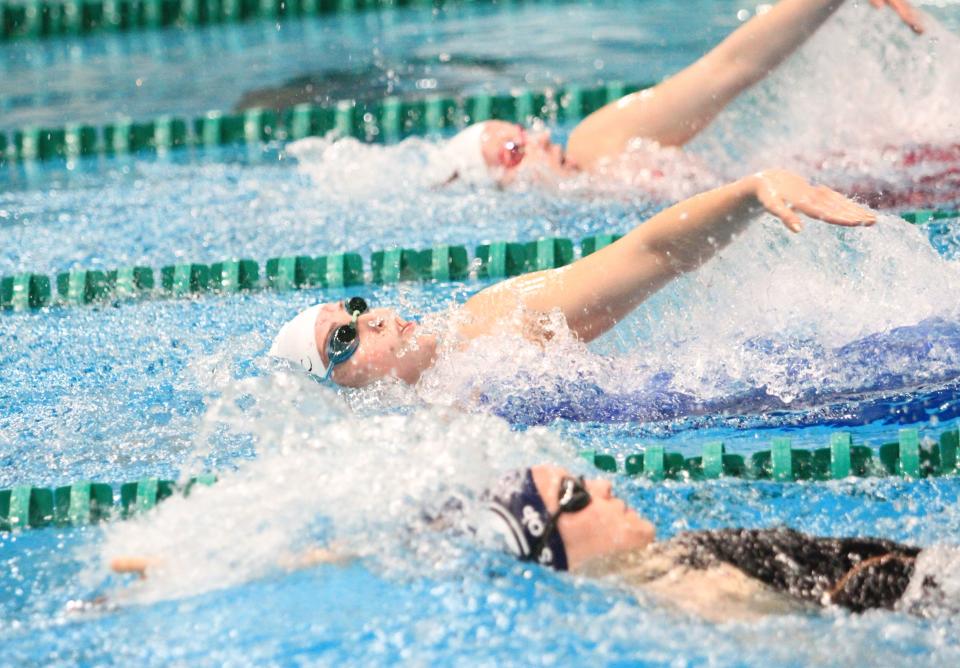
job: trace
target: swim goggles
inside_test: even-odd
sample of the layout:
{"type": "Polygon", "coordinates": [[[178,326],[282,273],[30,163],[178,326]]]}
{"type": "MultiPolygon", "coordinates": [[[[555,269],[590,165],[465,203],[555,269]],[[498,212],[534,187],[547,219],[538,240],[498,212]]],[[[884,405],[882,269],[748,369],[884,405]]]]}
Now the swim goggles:
{"type": "Polygon", "coordinates": [[[335,365],[345,362],[351,358],[359,346],[358,330],[357,325],[359,316],[368,310],[367,302],[362,297],[352,297],[344,301],[343,305],[346,311],[351,317],[351,322],[332,329],[326,343],[326,351],[328,363],[322,380],[329,379],[335,365]]]}
{"type": "Polygon", "coordinates": [[[548,543],[552,535],[556,531],[559,518],[563,513],[576,513],[587,507],[591,502],[591,497],[586,488],[584,477],[575,478],[570,476],[564,476],[561,480],[558,495],[558,511],[549,517],[544,530],[531,553],[528,559],[539,562],[541,553],[548,543]]]}
{"type": "Polygon", "coordinates": [[[518,166],[524,159],[526,150],[526,144],[513,140],[504,142],[500,157],[501,165],[505,168],[513,168],[518,166]]]}
{"type": "Polygon", "coordinates": [[[516,125],[518,136],[516,139],[507,141],[502,145],[499,156],[500,165],[505,169],[511,169],[517,167],[524,160],[526,152],[527,136],[524,126],[516,125]]]}

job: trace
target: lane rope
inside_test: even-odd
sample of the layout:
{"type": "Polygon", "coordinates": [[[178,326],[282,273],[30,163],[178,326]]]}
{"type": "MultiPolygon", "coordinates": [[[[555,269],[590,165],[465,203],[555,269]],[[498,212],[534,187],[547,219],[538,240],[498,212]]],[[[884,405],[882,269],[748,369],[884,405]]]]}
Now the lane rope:
{"type": "MultiPolygon", "coordinates": [[[[141,298],[188,298],[210,293],[232,293],[264,289],[282,291],[319,288],[326,289],[416,281],[455,281],[501,279],[535,271],[563,266],[613,243],[623,235],[610,233],[589,236],[581,240],[578,256],[573,240],[564,237],[544,238],[527,242],[494,241],[476,245],[472,260],[465,245],[437,245],[428,249],[394,248],[372,252],[366,267],[359,253],[341,253],[319,256],[297,255],[269,258],[264,264],[248,258],[226,260],[210,264],[182,263],[160,267],[130,266],[107,270],[76,269],[50,276],[32,271],[0,277],[0,311],[17,312],[48,307],[111,303],[141,298]]],[[[918,211],[901,214],[921,223],[960,217],[960,211],[918,211]]]]}
{"type": "Polygon", "coordinates": [[[0,42],[18,40],[159,29],[167,27],[191,28],[226,23],[237,23],[260,19],[282,22],[301,20],[316,16],[355,13],[365,11],[392,11],[402,8],[430,8],[438,10],[449,4],[482,4],[476,0],[469,0],[465,3],[442,0],[21,0],[17,2],[0,2],[0,42]]]}
{"type": "MultiPolygon", "coordinates": [[[[318,256],[300,255],[271,258],[262,264],[252,259],[234,259],[211,264],[183,263],[161,267],[132,266],[109,270],[76,270],[58,273],[55,277],[29,272],[0,278],[0,310],[17,312],[53,306],[73,306],[97,303],[108,303],[144,297],[193,297],[206,293],[229,293],[265,289],[282,291],[317,288],[331,289],[372,284],[386,284],[410,281],[464,281],[471,278],[496,279],[569,264],[575,259],[574,242],[566,238],[548,238],[525,243],[493,242],[477,245],[472,262],[464,245],[437,245],[425,250],[396,248],[372,252],[367,271],[358,253],[342,253],[318,256]]],[[[581,244],[581,255],[592,253],[620,238],[619,234],[603,234],[585,238],[581,244]]]]}
{"type": "MultiPolygon", "coordinates": [[[[779,482],[843,480],[852,477],[900,477],[913,480],[924,478],[957,475],[958,429],[941,432],[938,442],[921,439],[917,428],[900,429],[897,441],[882,444],[879,449],[854,444],[848,432],[832,432],[827,447],[812,449],[795,449],[788,437],[773,438],[769,448],[747,456],[727,452],[723,441],[701,443],[701,454],[693,457],[666,451],[659,445],[650,445],[639,451],[619,456],[595,451],[582,451],[579,455],[602,471],[644,478],[657,482],[668,480],[693,482],[730,478],[779,482]]],[[[85,526],[112,519],[126,519],[148,512],[165,499],[179,493],[189,495],[196,485],[212,485],[217,479],[213,473],[191,478],[182,488],[172,481],[147,478],[114,486],[109,484],[83,481],[51,489],[26,485],[0,490],[0,531],[14,531],[29,528],[85,526]]]]}
{"type": "Polygon", "coordinates": [[[473,123],[493,119],[528,124],[536,117],[551,122],[576,121],[629,93],[655,85],[651,83],[634,84],[612,81],[600,86],[586,87],[573,84],[560,88],[531,89],[520,88],[501,94],[483,92],[466,96],[431,95],[414,101],[391,96],[375,101],[342,100],[324,105],[306,103],[296,105],[282,112],[259,107],[236,113],[213,111],[191,119],[166,115],[142,121],[124,119],[101,125],[70,123],[60,127],[31,126],[0,133],[0,162],[27,163],[58,159],[70,160],[88,156],[120,156],[141,153],[161,153],[193,147],[218,147],[243,144],[257,146],[273,141],[289,141],[332,133],[340,137],[352,137],[363,141],[392,144],[411,136],[439,136],[473,123]]]}

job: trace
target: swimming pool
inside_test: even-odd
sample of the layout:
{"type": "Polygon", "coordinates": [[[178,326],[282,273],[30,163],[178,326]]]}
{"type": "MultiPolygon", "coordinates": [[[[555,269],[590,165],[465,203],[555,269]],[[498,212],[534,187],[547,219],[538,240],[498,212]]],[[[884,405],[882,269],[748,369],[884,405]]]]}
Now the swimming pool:
{"type": "MultiPolygon", "coordinates": [[[[705,270],[669,288],[585,354],[575,342],[558,342],[550,357],[519,342],[486,348],[477,367],[454,357],[416,393],[390,385],[341,396],[280,369],[262,355],[278,325],[302,305],[352,291],[259,292],[2,314],[0,361],[0,488],[24,481],[50,486],[85,478],[119,483],[148,475],[177,479],[206,469],[226,472],[216,486],[166,503],[143,519],[104,527],[28,531],[0,536],[0,653],[5,663],[290,664],[543,664],[573,660],[615,664],[842,664],[857,661],[949,665],[959,658],[951,617],[920,619],[892,613],[792,615],[751,624],[709,624],[674,613],[612,585],[526,568],[455,535],[398,530],[451,491],[476,492],[501,470],[547,458],[589,471],[576,454],[582,448],[623,455],[651,442],[693,456],[705,440],[724,440],[731,451],[749,453],[786,434],[800,447],[821,446],[838,427],[873,447],[894,438],[899,427],[917,426],[928,439],[955,425],[960,367],[955,220],[913,227],[890,215],[872,230],[838,231],[815,225],[789,239],[772,220],[757,226],[705,270]],[[276,557],[330,538],[365,555],[354,563],[287,573],[276,567],[276,557]],[[164,556],[168,568],[140,587],[103,575],[103,555],[133,550],[164,556]],[[107,593],[119,607],[85,612],[72,603],[107,593]]],[[[428,161],[432,147],[416,140],[395,148],[310,140],[291,151],[276,146],[6,167],[0,201],[0,274],[223,259],[411,247],[623,231],[666,204],[677,194],[620,187],[597,194],[588,182],[497,191],[464,187],[437,191],[407,166],[428,161]]],[[[925,545],[958,542],[957,479],[870,479],[784,484],[766,481],[664,482],[618,477],[618,490],[669,535],[687,528],[783,524],[818,533],[872,533],[925,545]]],[[[694,148],[711,163],[705,183],[780,155],[796,166],[808,162],[809,100],[826,93],[812,84],[784,89],[794,70],[744,102],[694,148]],[[790,101],[793,112],[770,117],[749,135],[740,129],[766,109],[767,97],[790,101]],[[731,132],[748,148],[732,155],[731,132]]],[[[897,101],[871,118],[923,127],[913,140],[956,139],[941,108],[957,98],[951,77],[934,67],[916,81],[882,79],[875,71],[899,53],[894,39],[862,64],[874,88],[888,86],[897,101]]],[[[460,300],[485,282],[364,286],[363,294],[413,313],[443,308],[452,292],[460,300]]],[[[858,180],[885,178],[907,192],[927,172],[896,169],[878,152],[857,144],[824,172],[858,180]]],[[[222,89],[203,79],[175,111],[201,111],[233,99],[244,58],[267,60],[245,42],[222,89]]],[[[834,142],[850,137],[856,109],[834,90],[826,135],[834,142]]],[[[103,109],[73,99],[39,104],[52,119],[96,118],[103,109]]],[[[536,5],[509,12],[468,8],[491,22],[541,21],[558,9],[536,5]]],[[[702,12],[705,45],[737,20],[726,4],[702,12]]],[[[930,206],[960,206],[960,193],[946,178],[928,193],[930,206]]],[[[156,90],[123,110],[132,115],[179,102],[156,90]]],[[[806,57],[836,58],[818,49],[849,27],[838,24],[806,57]]],[[[152,39],[164,50],[193,37],[164,33],[152,39]]],[[[262,27],[208,28],[212,44],[233,32],[262,27]]],[[[84,38],[93,50],[133,36],[84,38]]],[[[594,46],[608,64],[620,48],[601,41],[594,46]]],[[[668,48],[690,57],[698,51],[667,36],[668,48]]],[[[860,73],[839,66],[837,88],[860,73]]],[[[931,48],[941,57],[954,47],[942,37],[931,48]]],[[[273,48],[301,52],[296,35],[273,48]]],[[[2,49],[63,49],[54,42],[2,49]]],[[[957,557],[944,551],[943,572],[953,571],[957,557]]],[[[628,5],[568,10],[615,12],[628,5]]]]}

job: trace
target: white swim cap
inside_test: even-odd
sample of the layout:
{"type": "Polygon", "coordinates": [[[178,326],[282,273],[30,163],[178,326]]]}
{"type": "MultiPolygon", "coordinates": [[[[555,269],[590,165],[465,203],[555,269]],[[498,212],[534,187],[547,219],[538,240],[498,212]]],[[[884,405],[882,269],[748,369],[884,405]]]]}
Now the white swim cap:
{"type": "Polygon", "coordinates": [[[492,175],[483,155],[483,136],[487,128],[487,122],[480,122],[472,125],[463,130],[453,137],[442,147],[441,154],[449,169],[449,179],[455,175],[467,182],[480,182],[492,180],[492,175]]]}
{"type": "Polygon", "coordinates": [[[315,342],[315,327],[318,316],[324,305],[319,304],[306,309],[284,324],[275,338],[269,351],[270,355],[286,359],[298,364],[308,372],[320,376],[324,376],[325,366],[315,342]]]}

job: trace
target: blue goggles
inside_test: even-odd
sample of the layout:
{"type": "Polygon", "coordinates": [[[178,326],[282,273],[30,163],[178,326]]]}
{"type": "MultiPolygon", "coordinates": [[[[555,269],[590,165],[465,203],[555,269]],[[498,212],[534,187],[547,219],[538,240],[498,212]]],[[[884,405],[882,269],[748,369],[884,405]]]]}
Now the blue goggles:
{"type": "Polygon", "coordinates": [[[344,307],[347,313],[351,315],[351,322],[332,329],[328,337],[326,345],[326,351],[328,363],[323,379],[328,380],[335,366],[349,360],[359,347],[358,329],[357,325],[359,316],[368,310],[367,302],[362,297],[352,297],[344,301],[344,307]]]}

